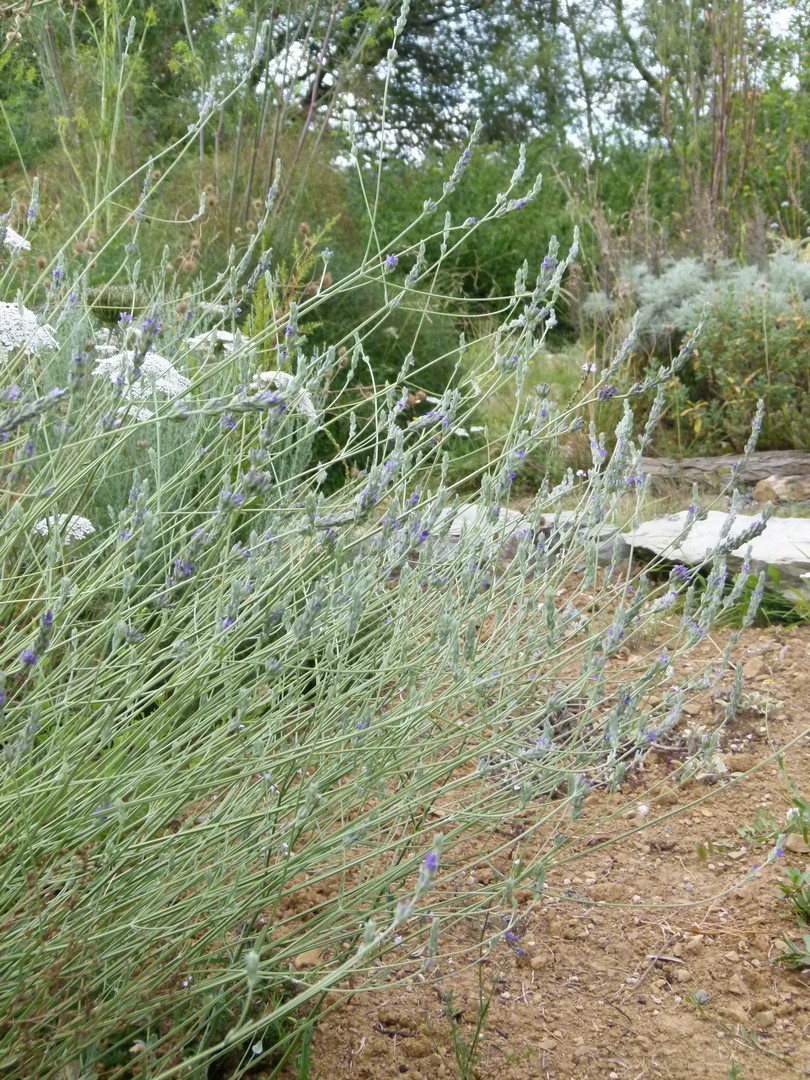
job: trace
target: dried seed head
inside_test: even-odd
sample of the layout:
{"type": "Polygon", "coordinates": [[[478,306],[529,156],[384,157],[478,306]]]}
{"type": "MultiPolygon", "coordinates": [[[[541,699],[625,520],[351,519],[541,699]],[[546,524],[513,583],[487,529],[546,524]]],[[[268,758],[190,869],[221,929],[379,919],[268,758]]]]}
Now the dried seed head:
{"type": "Polygon", "coordinates": [[[185,256],[180,263],[180,271],[183,273],[192,273],[197,269],[197,260],[190,256],[185,256]]]}
{"type": "Polygon", "coordinates": [[[305,238],[309,236],[311,231],[308,222],[302,221],[298,227],[298,232],[300,236],[305,238]]]}
{"type": "Polygon", "coordinates": [[[196,237],[191,239],[190,243],[190,247],[192,251],[199,251],[201,246],[201,242],[199,238],[196,237]]]}
{"type": "Polygon", "coordinates": [[[47,265],[47,261],[44,257],[39,257],[36,262],[36,265],[39,270],[44,270],[47,265]]]}
{"type": "Polygon", "coordinates": [[[218,200],[215,194],[209,193],[206,198],[206,205],[209,207],[213,207],[218,204],[218,200]]]}

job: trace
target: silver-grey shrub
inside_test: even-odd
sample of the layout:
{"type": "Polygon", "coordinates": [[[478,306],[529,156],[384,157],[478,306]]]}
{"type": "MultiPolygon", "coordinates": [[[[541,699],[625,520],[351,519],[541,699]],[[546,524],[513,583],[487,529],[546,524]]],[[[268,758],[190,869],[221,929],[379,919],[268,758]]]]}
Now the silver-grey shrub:
{"type": "MultiPolygon", "coordinates": [[[[610,568],[596,566],[597,530],[631,500],[635,519],[647,488],[639,463],[662,403],[639,429],[630,410],[635,394],[661,387],[695,347],[630,392],[609,454],[601,433],[591,430],[592,468],[552,488],[545,481],[519,527],[511,561],[494,544],[516,474],[546,445],[581,426],[600,390],[611,391],[631,342],[574,406],[555,402],[538,386],[477,481],[479,520],[453,547],[445,543],[461,483],[447,478],[445,450],[453,431],[513,379],[522,391],[528,363],[554,323],[554,305],[571,253],[530,251],[491,334],[477,343],[474,369],[463,364],[438,405],[404,422],[404,405],[424,363],[417,333],[400,380],[358,399],[338,360],[344,345],[350,368],[375,369],[363,346],[369,325],[315,352],[298,329],[330,295],[384,281],[389,293],[374,328],[398,305],[414,305],[428,317],[442,304],[432,291],[442,258],[476,228],[493,227],[538,190],[521,190],[521,171],[478,223],[438,218],[439,262],[422,261],[437,210],[427,205],[414,234],[388,240],[347,277],[266,328],[262,341],[236,337],[226,353],[187,339],[209,330],[234,331],[237,297],[274,267],[257,247],[225,269],[187,324],[172,323],[173,300],[157,286],[149,319],[122,317],[110,338],[93,325],[79,278],[54,295],[40,319],[52,325],[57,347],[2,352],[0,573],[2,948],[0,979],[3,1060],[18,1075],[198,1075],[225,1054],[233,1076],[255,1061],[289,1052],[332,986],[360,991],[383,983],[418,945],[425,966],[447,927],[497,908],[506,931],[565,849],[564,836],[594,784],[618,790],[652,741],[670,739],[689,691],[716,682],[725,663],[687,677],[679,658],[706,634],[723,603],[724,547],[716,552],[707,589],[698,596],[679,571],[660,583],[636,572],[617,544],[610,568]],[[274,341],[281,378],[258,379],[257,348],[274,341]],[[561,506],[577,506],[577,524],[546,536],[540,525],[561,506]],[[347,482],[325,495],[324,472],[343,463],[347,482]],[[499,867],[486,887],[471,872],[482,863],[499,867]],[[332,443],[332,458],[312,456],[316,434],[332,443]],[[680,597],[683,614],[660,625],[680,597]],[[637,659],[616,661],[630,643],[637,659]]],[[[713,751],[708,734],[697,755],[713,751]]]]}

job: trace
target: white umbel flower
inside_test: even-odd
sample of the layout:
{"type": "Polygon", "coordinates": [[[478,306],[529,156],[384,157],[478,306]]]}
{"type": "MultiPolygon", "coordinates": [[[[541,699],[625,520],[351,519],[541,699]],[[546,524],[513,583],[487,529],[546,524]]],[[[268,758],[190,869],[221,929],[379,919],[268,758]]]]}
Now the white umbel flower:
{"type": "MultiPolygon", "coordinates": [[[[144,400],[152,398],[152,387],[170,396],[176,396],[188,390],[191,384],[189,379],[178,372],[169,360],[155,353],[146,353],[141,366],[142,378],[127,386],[127,396],[133,400],[144,400]]],[[[105,376],[115,383],[125,375],[133,360],[134,354],[131,350],[100,358],[92,374],[105,376]]]]}
{"type": "Polygon", "coordinates": [[[94,534],[96,530],[92,524],[87,518],[76,515],[70,516],[63,514],[40,519],[33,527],[33,531],[40,536],[47,536],[52,532],[64,532],[64,541],[68,543],[85,538],[94,534]]]}
{"type": "MultiPolygon", "coordinates": [[[[29,241],[18,233],[10,226],[7,223],[4,227],[4,242],[6,246],[17,252],[30,250],[31,246],[29,241]]],[[[0,229],[2,229],[3,225],[0,225],[0,229]]]]}
{"type": "Polygon", "coordinates": [[[194,348],[204,345],[212,348],[218,344],[223,346],[224,351],[228,352],[232,351],[234,347],[235,335],[231,332],[220,329],[207,331],[202,333],[188,338],[186,343],[189,347],[194,348]]]}
{"type": "Polygon", "coordinates": [[[43,349],[54,348],[58,346],[51,327],[47,324],[39,325],[35,313],[15,303],[0,302],[0,346],[10,352],[21,348],[30,353],[36,353],[43,349]]]}
{"type": "MultiPolygon", "coordinates": [[[[286,372],[275,370],[260,371],[255,375],[252,384],[253,389],[263,389],[269,386],[274,386],[286,392],[292,388],[295,382],[294,376],[286,372]]],[[[296,410],[314,423],[318,421],[318,414],[311,397],[306,391],[299,389],[296,395],[289,400],[291,409],[296,410]]]]}
{"type": "Polygon", "coordinates": [[[131,422],[143,422],[153,420],[155,415],[153,411],[145,407],[135,407],[131,406],[123,406],[117,410],[118,414],[124,419],[131,422]]]}

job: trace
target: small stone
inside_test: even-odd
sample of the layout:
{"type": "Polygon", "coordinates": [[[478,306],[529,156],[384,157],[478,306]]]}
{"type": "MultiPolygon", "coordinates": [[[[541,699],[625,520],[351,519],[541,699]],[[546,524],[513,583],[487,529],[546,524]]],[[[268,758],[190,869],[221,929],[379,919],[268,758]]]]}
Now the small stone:
{"type": "Polygon", "coordinates": [[[676,982],[683,984],[691,980],[692,977],[691,973],[687,967],[679,967],[675,975],[676,982]]]}
{"type": "Polygon", "coordinates": [[[701,1006],[705,1005],[708,1001],[709,996],[707,991],[704,989],[698,989],[693,996],[696,1003],[701,1006]]]}
{"type": "Polygon", "coordinates": [[[718,1015],[734,1023],[745,1026],[749,1023],[748,1018],[744,1010],[737,1006],[724,1006],[717,1009],[718,1015]]]}
{"type": "Polygon", "coordinates": [[[699,950],[703,947],[704,941],[703,935],[697,935],[692,937],[685,942],[683,947],[686,952],[693,953],[699,950]]]}
{"type": "Polygon", "coordinates": [[[797,833],[791,833],[786,839],[784,843],[784,849],[794,854],[810,854],[810,844],[806,843],[801,835],[797,833]]]}
{"type": "Polygon", "coordinates": [[[739,973],[735,972],[728,981],[727,988],[729,992],[737,996],[745,996],[747,993],[747,989],[739,973]]]}
{"type": "Polygon", "coordinates": [[[312,949],[297,955],[293,958],[292,965],[293,969],[297,971],[301,971],[318,966],[324,962],[324,955],[322,951],[318,949],[312,949]]]}
{"type": "Polygon", "coordinates": [[[758,502],[781,502],[804,501],[810,499],[810,477],[803,475],[794,475],[782,476],[772,475],[757,482],[752,493],[753,499],[758,502]]]}
{"type": "Polygon", "coordinates": [[[766,668],[764,660],[760,657],[753,657],[745,661],[742,669],[744,678],[750,679],[754,679],[762,675],[766,672],[766,668]]]}
{"type": "Polygon", "coordinates": [[[774,1026],[775,1022],[775,1013],[771,1008],[760,1012],[756,1012],[753,1017],[753,1021],[756,1027],[760,1029],[768,1029],[774,1026]]]}

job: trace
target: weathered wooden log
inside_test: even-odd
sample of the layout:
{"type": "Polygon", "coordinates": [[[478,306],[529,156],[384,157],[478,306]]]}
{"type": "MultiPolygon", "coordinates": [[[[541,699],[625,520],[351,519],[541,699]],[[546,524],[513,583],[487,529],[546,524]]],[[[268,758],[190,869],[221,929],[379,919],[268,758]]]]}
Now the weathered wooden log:
{"type": "MultiPolygon", "coordinates": [[[[686,458],[682,459],[642,457],[642,471],[656,480],[671,480],[720,487],[726,484],[739,460],[737,455],[729,455],[686,458]]],[[[810,475],[810,452],[794,451],[766,451],[753,453],[742,471],[741,477],[744,484],[751,485],[772,476],[791,476],[810,475]]]]}

